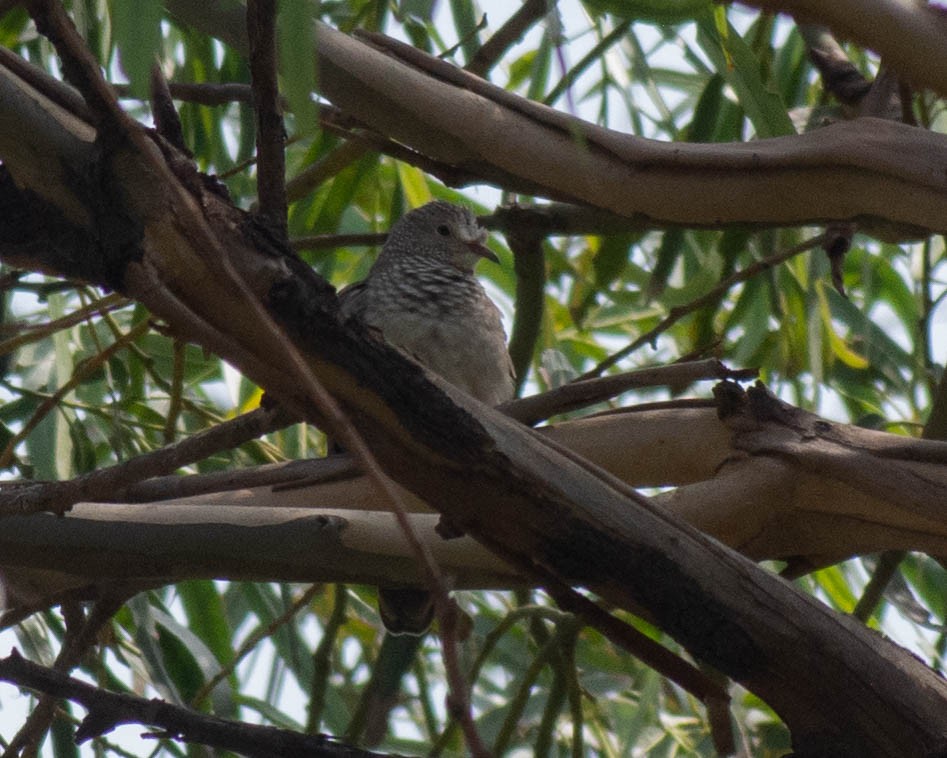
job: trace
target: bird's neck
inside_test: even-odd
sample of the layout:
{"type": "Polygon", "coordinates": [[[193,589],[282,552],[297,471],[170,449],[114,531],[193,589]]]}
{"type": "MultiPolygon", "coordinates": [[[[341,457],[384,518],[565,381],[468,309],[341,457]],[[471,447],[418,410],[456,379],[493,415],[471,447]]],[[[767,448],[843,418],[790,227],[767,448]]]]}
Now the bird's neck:
{"type": "Polygon", "coordinates": [[[382,255],[376,263],[373,274],[383,274],[390,276],[431,279],[461,283],[467,281],[476,282],[473,268],[459,267],[443,260],[433,258],[417,256],[411,257],[382,255]]]}

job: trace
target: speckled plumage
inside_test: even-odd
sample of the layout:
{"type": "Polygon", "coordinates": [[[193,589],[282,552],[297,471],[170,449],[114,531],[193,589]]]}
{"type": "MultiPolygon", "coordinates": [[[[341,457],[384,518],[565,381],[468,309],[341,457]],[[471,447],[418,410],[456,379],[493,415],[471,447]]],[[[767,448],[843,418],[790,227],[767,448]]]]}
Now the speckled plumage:
{"type": "MultiPolygon", "coordinates": [[[[364,280],[344,289],[339,295],[343,317],[357,319],[377,330],[391,343],[437,374],[485,403],[496,405],[513,397],[513,372],[499,311],[473,273],[480,258],[497,259],[485,245],[486,234],[468,209],[437,200],[408,213],[393,226],[380,255],[364,280]]],[[[433,612],[432,596],[422,590],[379,588],[379,609],[386,628],[392,633],[423,634],[431,623],[433,612]]]]}
{"type": "Polygon", "coordinates": [[[448,381],[486,403],[496,405],[513,397],[513,374],[499,311],[474,275],[474,267],[483,256],[497,260],[485,245],[486,234],[468,209],[437,200],[407,214],[394,225],[380,255],[365,280],[341,291],[342,316],[358,319],[381,332],[385,339],[448,381]]]}

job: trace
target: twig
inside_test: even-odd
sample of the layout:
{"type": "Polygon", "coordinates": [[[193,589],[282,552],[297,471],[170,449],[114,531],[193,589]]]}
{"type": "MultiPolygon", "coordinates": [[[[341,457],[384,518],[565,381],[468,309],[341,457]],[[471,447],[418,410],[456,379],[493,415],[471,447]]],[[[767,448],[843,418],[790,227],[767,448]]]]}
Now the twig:
{"type": "MultiPolygon", "coordinates": [[[[480,647],[479,653],[470,668],[470,680],[478,680],[481,671],[489,656],[505,634],[517,623],[524,619],[532,621],[536,619],[544,619],[555,625],[566,621],[572,616],[550,606],[525,605],[511,611],[487,634],[480,647]]],[[[451,742],[456,731],[457,721],[451,717],[444,729],[433,745],[430,755],[440,755],[451,742]]]]}
{"type": "Polygon", "coordinates": [[[58,482],[12,482],[0,487],[0,515],[11,515],[45,511],[61,513],[80,500],[122,500],[128,492],[134,493],[133,483],[169,472],[205,458],[221,450],[231,449],[251,440],[292,423],[292,419],[282,411],[259,409],[196,434],[175,444],[138,456],[120,464],[96,470],[70,480],[58,482]]]}
{"type": "Polygon", "coordinates": [[[30,0],[26,6],[39,32],[46,36],[56,49],[65,78],[79,90],[91,112],[90,118],[99,129],[126,131],[133,121],[120,107],[111,88],[102,77],[99,66],[62,4],[56,0],[30,0]]]}
{"type": "MultiPolygon", "coordinates": [[[[62,608],[66,623],[66,634],[52,669],[41,668],[55,676],[65,678],[68,671],[72,670],[95,643],[100,630],[122,606],[127,598],[120,585],[114,585],[94,604],[88,616],[84,616],[79,606],[71,602],[63,603],[62,608]]],[[[2,754],[2,758],[16,758],[27,752],[35,752],[48,729],[55,714],[55,701],[49,692],[39,701],[2,754]]],[[[31,667],[36,665],[22,659],[14,648],[8,660],[16,657],[24,664],[31,667]]],[[[1,666],[6,661],[0,661],[1,666]]],[[[0,679],[4,678],[0,672],[0,679]]]]}
{"type": "Polygon", "coordinates": [[[699,380],[752,379],[759,373],[754,369],[731,370],[715,358],[647,368],[608,376],[577,380],[540,394],[514,400],[500,406],[499,410],[527,425],[533,425],[552,416],[603,402],[631,389],[666,385],[685,386],[699,380]]]}
{"type": "Polygon", "coordinates": [[[160,65],[156,62],[152,67],[150,77],[152,112],[156,129],[159,134],[185,155],[191,157],[192,155],[186,143],[180,118],[175,108],[168,83],[162,72],[160,65]]]}
{"type": "Polygon", "coordinates": [[[326,458],[308,459],[269,464],[236,470],[186,476],[171,475],[158,477],[131,485],[114,497],[123,502],[140,503],[187,497],[230,490],[269,486],[275,490],[295,488],[315,484],[352,478],[360,474],[360,470],[349,454],[337,454],[326,458]]]}
{"type": "Polygon", "coordinates": [[[286,624],[302,609],[307,606],[314,596],[324,588],[318,584],[313,584],[279,616],[263,627],[254,630],[242,643],[239,649],[235,651],[230,661],[217,672],[210,680],[206,682],[190,700],[190,705],[198,709],[219,684],[231,675],[242,660],[253,651],[257,644],[267,637],[271,637],[286,624]]]}
{"type": "Polygon", "coordinates": [[[306,735],[278,728],[230,721],[218,717],[197,713],[189,709],[156,699],[149,700],[132,695],[109,692],[23,658],[14,648],[9,656],[0,660],[0,679],[16,685],[80,703],[88,712],[76,733],[75,739],[79,743],[107,732],[121,724],[138,723],[161,729],[165,736],[252,756],[287,755],[318,758],[337,756],[346,758],[377,757],[381,754],[341,744],[324,735],[306,735]]]}
{"type": "Polygon", "coordinates": [[[387,238],[387,233],[365,233],[363,234],[328,234],[314,235],[292,239],[290,243],[294,250],[321,249],[331,249],[341,247],[364,246],[381,246],[387,238]]]}
{"type": "Polygon", "coordinates": [[[257,132],[257,182],[260,213],[284,240],[286,236],[287,205],[284,146],[286,137],[277,82],[276,39],[275,28],[276,0],[247,0],[247,28],[250,51],[250,64],[257,132]]]}
{"type": "Polygon", "coordinates": [[[142,320],[120,339],[101,352],[77,365],[70,379],[40,405],[20,431],[11,437],[0,456],[0,469],[11,466],[16,446],[23,441],[63,398],[111,357],[148,331],[150,324],[148,320],[142,320]]]}
{"type": "Polygon", "coordinates": [[[5,47],[0,46],[0,66],[6,69],[67,111],[85,121],[89,121],[91,117],[89,109],[82,97],[69,85],[51,76],[41,69],[28,62],[5,47]]]}
{"type": "MultiPolygon", "coordinates": [[[[175,99],[202,105],[213,106],[228,105],[235,102],[246,103],[253,103],[253,90],[249,85],[241,83],[201,83],[169,82],[168,85],[171,96],[175,99]]],[[[131,96],[130,85],[116,84],[113,86],[117,95],[122,98],[131,96]]]]}
{"type": "Polygon", "coordinates": [[[130,304],[129,300],[123,296],[113,293],[95,300],[62,317],[40,324],[15,323],[3,325],[1,332],[17,331],[18,333],[0,342],[0,355],[5,355],[27,344],[41,340],[58,331],[72,327],[86,320],[92,315],[103,315],[107,312],[122,308],[130,304]]]}
{"type": "Polygon", "coordinates": [[[750,279],[760,273],[770,269],[801,253],[823,244],[827,240],[824,232],[786,250],[757,261],[745,268],[732,274],[702,296],[684,305],[672,308],[666,317],[653,328],[620,350],[599,363],[592,369],[578,378],[586,379],[595,377],[646,344],[650,344],[661,334],[682,318],[715,301],[735,285],[750,279]]]}
{"type": "Polygon", "coordinates": [[[547,11],[547,0],[527,0],[522,5],[477,51],[465,69],[478,76],[485,77],[507,50],[520,40],[529,28],[543,17],[547,11]]]}
{"type": "Polygon", "coordinates": [[[712,698],[729,701],[727,692],[698,669],[646,635],[609,613],[587,598],[556,578],[546,577],[544,581],[545,588],[560,607],[581,617],[583,621],[597,629],[608,639],[689,692],[702,701],[712,698]]]}

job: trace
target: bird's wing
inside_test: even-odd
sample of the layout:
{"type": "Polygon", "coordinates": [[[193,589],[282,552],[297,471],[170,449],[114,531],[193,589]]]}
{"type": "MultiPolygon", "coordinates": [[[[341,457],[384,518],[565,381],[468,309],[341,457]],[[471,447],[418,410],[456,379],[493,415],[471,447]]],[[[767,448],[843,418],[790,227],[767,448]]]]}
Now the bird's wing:
{"type": "Polygon", "coordinates": [[[366,292],[367,288],[365,280],[344,287],[338,294],[341,312],[345,319],[356,318],[360,320],[364,320],[364,315],[367,305],[366,292]]]}

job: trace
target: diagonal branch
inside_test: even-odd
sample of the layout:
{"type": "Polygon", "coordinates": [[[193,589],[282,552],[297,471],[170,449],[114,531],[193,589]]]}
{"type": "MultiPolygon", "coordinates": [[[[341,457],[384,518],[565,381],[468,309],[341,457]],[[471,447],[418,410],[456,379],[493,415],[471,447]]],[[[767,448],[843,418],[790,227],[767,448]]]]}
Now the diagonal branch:
{"type": "Polygon", "coordinates": [[[43,511],[61,513],[80,500],[114,500],[138,482],[172,472],[182,467],[202,460],[222,450],[228,450],[292,423],[292,419],[280,410],[267,410],[259,409],[194,435],[182,441],[109,467],[98,469],[70,480],[61,482],[21,482],[5,483],[0,489],[0,516],[43,511]]]}
{"type": "Polygon", "coordinates": [[[493,36],[483,45],[479,48],[466,68],[470,72],[479,76],[485,77],[506,51],[524,36],[527,30],[544,16],[547,11],[547,0],[525,0],[521,6],[493,36]]]}
{"type": "MultiPolygon", "coordinates": [[[[924,236],[929,230],[944,231],[947,214],[947,190],[938,174],[930,171],[930,157],[947,153],[947,137],[900,124],[867,118],[833,125],[804,134],[747,143],[712,144],[661,143],[605,129],[507,92],[473,75],[396,41],[372,36],[373,47],[319,23],[315,30],[321,93],[363,124],[427,157],[507,187],[510,177],[531,187],[533,194],[569,199],[652,225],[722,226],[727,224],[792,225],[858,220],[866,231],[886,236],[924,236]]],[[[246,50],[246,44],[213,9],[176,0],[165,0],[179,18],[246,50]]],[[[933,11],[924,11],[927,38],[940,37],[933,11]]],[[[926,58],[917,56],[918,65],[926,65],[926,58]]]]}
{"type": "Polygon", "coordinates": [[[772,268],[801,253],[819,246],[827,239],[826,234],[820,234],[788,249],[754,262],[745,268],[730,275],[705,294],[682,306],[675,306],[657,325],[602,361],[579,378],[586,379],[597,376],[646,344],[652,344],[658,337],[682,318],[715,301],[736,285],[772,268]]]}
{"type": "Polygon", "coordinates": [[[26,660],[14,649],[9,656],[0,660],[0,679],[22,687],[80,703],[88,712],[76,733],[77,743],[102,735],[122,724],[135,723],[160,729],[165,735],[185,742],[203,744],[222,750],[257,756],[290,755],[302,758],[369,758],[383,755],[343,744],[323,735],[307,735],[273,727],[230,721],[159,700],[110,692],[26,660]]]}
{"type": "Polygon", "coordinates": [[[941,5],[897,0],[836,0],[830,4],[815,0],[740,0],[744,4],[769,10],[789,13],[803,21],[815,20],[831,28],[834,34],[841,39],[850,39],[879,53],[891,67],[918,87],[929,87],[942,96],[947,96],[947,62],[941,52],[947,45],[947,27],[941,5]]]}
{"type": "MultiPolygon", "coordinates": [[[[789,723],[798,752],[874,755],[936,754],[947,744],[941,725],[947,685],[917,660],[713,540],[590,463],[443,382],[365,332],[341,325],[332,289],[290,253],[261,234],[219,196],[208,191],[167,146],[155,144],[138,126],[111,111],[115,104],[97,103],[94,110],[118,139],[101,141],[96,159],[106,204],[86,209],[92,216],[117,204],[140,226],[136,243],[112,254],[110,273],[126,292],[175,324],[185,315],[204,327],[197,339],[219,333],[224,356],[293,412],[310,421],[325,421],[326,410],[312,389],[318,383],[333,396],[386,474],[433,506],[493,552],[530,576],[540,571],[572,586],[583,586],[619,608],[644,607],[667,634],[766,700],[789,723]],[[258,316],[264,308],[284,335],[282,339],[258,316]]],[[[349,43],[327,33],[317,46],[329,58],[349,43]]],[[[597,197],[611,198],[606,179],[580,170],[571,177],[594,177],[597,197]]],[[[581,149],[583,155],[603,160],[602,144],[581,149]]],[[[759,143],[745,147],[750,165],[761,150],[759,143]]],[[[564,138],[549,147],[550,153],[570,142],[564,138]]],[[[896,127],[872,121],[871,130],[896,127]]],[[[418,94],[405,87],[406,100],[418,94]]]]}

